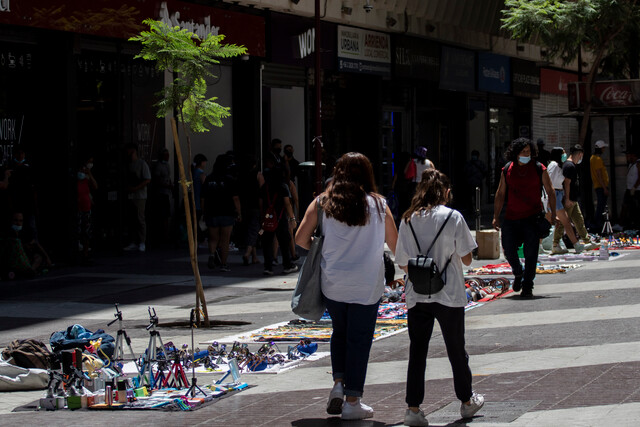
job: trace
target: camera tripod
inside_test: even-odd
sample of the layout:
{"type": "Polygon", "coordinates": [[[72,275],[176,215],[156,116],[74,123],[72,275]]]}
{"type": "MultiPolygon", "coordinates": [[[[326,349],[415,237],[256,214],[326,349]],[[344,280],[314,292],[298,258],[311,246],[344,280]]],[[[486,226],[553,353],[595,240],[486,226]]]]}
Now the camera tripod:
{"type": "Polygon", "coordinates": [[[186,397],[190,395],[193,399],[197,394],[198,392],[202,393],[206,398],[206,394],[197,384],[197,379],[195,373],[195,358],[194,335],[194,329],[196,320],[195,317],[196,309],[192,309],[190,313],[191,342],[192,358],[192,364],[191,362],[192,370],[192,375],[191,386],[185,394],[186,397]]]}
{"type": "Polygon", "coordinates": [[[141,387],[145,381],[152,389],[154,385],[154,377],[152,369],[152,364],[157,361],[157,342],[159,342],[164,353],[165,349],[159,331],[156,330],[156,325],[158,324],[159,320],[156,314],[155,308],[148,307],[150,322],[146,328],[150,333],[149,342],[141,371],[139,371],[139,383],[141,387]]]}
{"type": "Polygon", "coordinates": [[[609,217],[609,213],[608,206],[605,206],[604,212],[603,214],[604,220],[604,224],[602,229],[601,236],[604,237],[611,238],[612,235],[613,237],[613,232],[609,217]]]}
{"type": "MultiPolygon", "coordinates": [[[[119,321],[118,326],[117,337],[115,343],[115,347],[113,357],[113,362],[124,360],[124,342],[126,342],[128,348],[132,359],[135,363],[136,358],[131,345],[131,340],[125,330],[123,326],[123,319],[122,312],[119,310],[118,303],[115,303],[116,312],[114,315],[115,319],[108,323],[107,322],[107,326],[111,326],[114,322],[119,321]]],[[[140,370],[136,362],[135,365],[139,375],[140,374],[140,370]]]]}

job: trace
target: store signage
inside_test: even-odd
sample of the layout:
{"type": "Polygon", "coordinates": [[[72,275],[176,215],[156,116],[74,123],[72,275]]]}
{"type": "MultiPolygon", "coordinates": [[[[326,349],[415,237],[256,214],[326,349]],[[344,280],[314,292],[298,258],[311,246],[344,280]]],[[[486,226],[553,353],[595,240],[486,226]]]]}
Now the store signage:
{"type": "Polygon", "coordinates": [[[293,43],[293,52],[295,58],[302,59],[315,52],[315,29],[311,28],[306,31],[305,32],[294,37],[292,41],[293,43]]]}
{"type": "Polygon", "coordinates": [[[568,96],[568,84],[571,82],[578,82],[578,74],[573,73],[545,68],[540,69],[541,83],[541,92],[544,93],[564,96],[568,96]]]}
{"type": "Polygon", "coordinates": [[[394,73],[396,77],[400,77],[421,79],[438,82],[440,75],[440,48],[438,44],[434,42],[422,39],[402,36],[394,37],[394,73]]]}
{"type": "MultiPolygon", "coordinates": [[[[621,81],[606,81],[596,82],[591,99],[593,108],[601,108],[640,107],[640,80],[625,80],[621,81]]],[[[568,87],[569,97],[569,106],[570,110],[579,110],[584,109],[586,97],[586,83],[571,82],[568,87]]]]}
{"type": "Polygon", "coordinates": [[[6,166],[13,157],[13,150],[15,145],[20,143],[24,120],[24,115],[17,115],[9,114],[7,115],[0,116],[0,166],[6,166]]]}
{"type": "Polygon", "coordinates": [[[340,71],[356,72],[386,76],[390,76],[391,60],[390,40],[389,35],[382,33],[370,31],[352,27],[338,26],[338,67],[340,71]]]}
{"type": "Polygon", "coordinates": [[[470,92],[475,91],[475,56],[473,51],[449,47],[442,47],[441,56],[440,79],[440,89],[470,92]]]}
{"type": "Polygon", "coordinates": [[[211,16],[209,15],[201,17],[203,23],[196,23],[192,17],[189,21],[181,20],[181,15],[178,11],[171,13],[170,12],[166,1],[160,4],[159,20],[168,25],[169,26],[177,26],[183,29],[185,29],[195,34],[201,38],[205,38],[208,34],[219,35],[220,26],[211,26],[211,16]]]}
{"type": "Polygon", "coordinates": [[[511,59],[512,79],[512,89],[513,95],[523,97],[539,99],[540,95],[540,69],[536,66],[534,62],[513,58],[511,59]]]}
{"type": "Polygon", "coordinates": [[[482,91],[505,94],[511,94],[511,89],[510,57],[490,53],[482,52],[478,54],[478,90],[482,91]]]}

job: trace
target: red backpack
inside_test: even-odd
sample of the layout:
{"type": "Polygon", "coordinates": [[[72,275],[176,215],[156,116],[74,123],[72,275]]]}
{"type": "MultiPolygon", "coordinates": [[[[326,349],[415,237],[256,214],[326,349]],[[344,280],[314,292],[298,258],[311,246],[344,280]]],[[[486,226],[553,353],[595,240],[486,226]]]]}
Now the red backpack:
{"type": "Polygon", "coordinates": [[[279,222],[284,210],[284,206],[281,211],[280,214],[276,214],[275,206],[275,202],[277,195],[276,193],[271,201],[270,201],[268,186],[266,187],[267,199],[270,203],[265,212],[264,217],[262,223],[262,230],[268,232],[275,232],[278,227],[279,222]]]}

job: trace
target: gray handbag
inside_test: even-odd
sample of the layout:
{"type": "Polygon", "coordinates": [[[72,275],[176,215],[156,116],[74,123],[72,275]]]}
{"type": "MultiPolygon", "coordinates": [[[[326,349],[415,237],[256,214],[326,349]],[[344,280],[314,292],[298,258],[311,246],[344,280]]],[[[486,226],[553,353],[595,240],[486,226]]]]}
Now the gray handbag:
{"type": "Polygon", "coordinates": [[[318,217],[316,230],[307,256],[300,270],[296,287],[292,297],[291,306],[293,313],[305,319],[312,320],[320,320],[325,311],[325,305],[321,288],[321,266],[322,248],[324,237],[322,227],[322,209],[319,202],[317,202],[317,213],[318,217]]]}

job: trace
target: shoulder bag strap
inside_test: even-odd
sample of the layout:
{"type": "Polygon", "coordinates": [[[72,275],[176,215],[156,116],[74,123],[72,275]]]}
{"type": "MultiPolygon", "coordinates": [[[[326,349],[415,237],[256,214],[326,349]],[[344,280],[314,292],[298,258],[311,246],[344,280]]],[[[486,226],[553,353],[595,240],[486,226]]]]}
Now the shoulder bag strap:
{"type": "Polygon", "coordinates": [[[320,202],[319,196],[316,202],[317,206],[317,224],[315,232],[315,237],[319,237],[323,235],[323,209],[320,202]]]}

